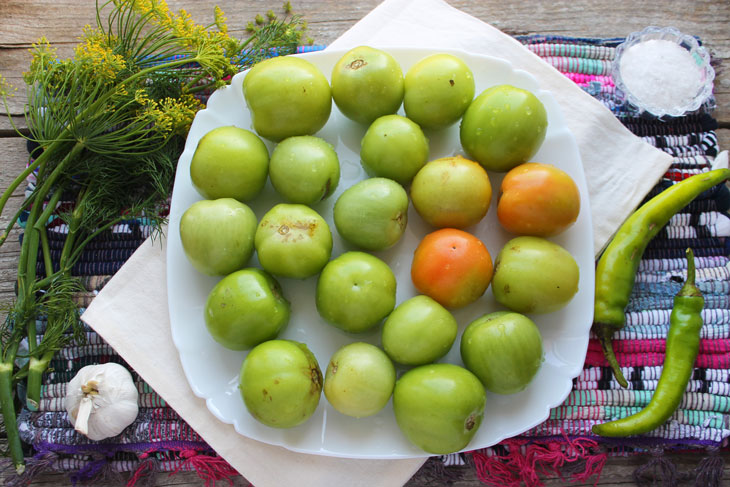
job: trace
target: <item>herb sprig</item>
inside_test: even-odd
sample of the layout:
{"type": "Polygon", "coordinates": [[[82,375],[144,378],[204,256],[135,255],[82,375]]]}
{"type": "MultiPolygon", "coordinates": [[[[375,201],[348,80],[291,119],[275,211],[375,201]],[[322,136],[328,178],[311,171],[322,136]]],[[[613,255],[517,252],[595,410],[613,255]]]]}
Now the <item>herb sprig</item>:
{"type": "MultiPolygon", "coordinates": [[[[72,297],[82,287],[71,271],[88,242],[122,221],[141,218],[159,232],[166,219],[166,204],[172,188],[176,164],[188,130],[197,111],[203,107],[198,95],[224,85],[236,72],[270,55],[274,48],[281,55],[293,53],[300,44],[307,26],[300,16],[291,13],[291,5],[286,2],[282,20],[271,11],[264,22],[249,29],[249,36],[244,41],[230,37],[224,13],[216,6],[213,24],[197,25],[186,11],[172,12],[163,0],[111,0],[96,4],[96,27],[86,27],[71,59],[59,59],[48,41],[43,38],[31,48],[32,60],[24,79],[29,94],[25,112],[31,140],[41,148],[0,197],[0,215],[13,192],[33,173],[36,184],[0,236],[1,246],[25,210],[28,214],[20,252],[17,277],[17,297],[0,328],[0,400],[8,442],[8,450],[18,473],[24,470],[24,459],[16,422],[15,383],[26,379],[26,408],[38,410],[42,377],[55,353],[73,337],[82,339],[78,311],[72,297]],[[51,260],[46,225],[51,217],[60,218],[68,230],[56,267],[51,260]],[[47,317],[47,327],[41,337],[35,326],[39,316],[47,317]],[[37,275],[39,257],[44,262],[45,275],[37,275]],[[74,202],[69,211],[60,210],[67,201],[74,202]],[[28,353],[20,352],[23,340],[27,340],[28,353]],[[16,365],[16,359],[28,359],[23,366],[16,365]]],[[[0,75],[0,93],[9,114],[7,98],[12,90],[0,75]]]]}

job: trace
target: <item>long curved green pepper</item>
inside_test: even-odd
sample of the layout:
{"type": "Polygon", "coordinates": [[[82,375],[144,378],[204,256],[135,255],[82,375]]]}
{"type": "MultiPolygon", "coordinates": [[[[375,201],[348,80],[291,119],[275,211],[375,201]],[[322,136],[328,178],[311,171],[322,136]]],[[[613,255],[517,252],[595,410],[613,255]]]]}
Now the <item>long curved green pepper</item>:
{"type": "Polygon", "coordinates": [[[692,375],[694,363],[699,350],[700,332],[703,324],[701,313],[704,306],[704,298],[695,284],[695,267],[692,249],[687,249],[688,268],[687,279],[679,292],[674,298],[673,308],[670,317],[670,327],[666,342],[665,359],[657,387],[648,405],[636,414],[617,420],[601,424],[597,424],[592,427],[593,433],[603,436],[618,437],[641,434],[655,429],[667,421],[678,407],[692,375]]]}
{"type": "Polygon", "coordinates": [[[621,226],[599,259],[596,270],[593,330],[600,342],[605,356],[618,382],[625,388],[628,384],[621,371],[613,351],[612,342],[613,333],[622,328],[625,323],[625,311],[634,285],[637,269],[647,244],[669,221],[673,216],[703,192],[730,179],[730,169],[725,168],[694,175],[664,190],[636,210],[621,226]]]}

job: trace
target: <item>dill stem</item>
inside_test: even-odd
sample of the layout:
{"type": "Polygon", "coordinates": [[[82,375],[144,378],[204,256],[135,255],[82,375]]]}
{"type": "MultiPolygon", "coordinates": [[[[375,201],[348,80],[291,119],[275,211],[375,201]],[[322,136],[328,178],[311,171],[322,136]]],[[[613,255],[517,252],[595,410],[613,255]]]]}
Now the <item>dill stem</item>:
{"type": "Polygon", "coordinates": [[[64,263],[59,266],[59,270],[50,275],[48,275],[44,278],[36,281],[34,289],[36,291],[40,290],[49,285],[55,277],[69,272],[82,253],[86,245],[97,236],[126,218],[121,216],[120,217],[106,223],[87,236],[71,253],[69,253],[64,263]]]}
{"type": "Polygon", "coordinates": [[[62,267],[62,271],[66,267],[68,271],[78,259],[85,246],[94,238],[126,218],[120,215],[119,217],[105,223],[85,238],[69,256],[65,263],[65,267],[62,267]]]}
{"type": "MultiPolygon", "coordinates": [[[[25,310],[26,300],[29,296],[29,291],[31,284],[35,279],[35,267],[37,259],[38,245],[38,231],[33,227],[42,206],[43,200],[41,193],[34,192],[31,198],[32,204],[27,221],[26,229],[22,241],[18,264],[18,291],[16,308],[19,304],[25,310]]],[[[23,313],[21,316],[25,317],[23,313]]]]}
{"type": "Polygon", "coordinates": [[[61,188],[57,188],[49,200],[44,210],[38,218],[33,227],[39,231],[45,229],[47,223],[59,202],[63,192],[61,188]]]}
{"type": "Polygon", "coordinates": [[[191,88],[186,88],[186,92],[190,94],[195,94],[210,88],[213,84],[214,83],[210,83],[206,84],[202,84],[197,86],[189,87],[191,88]]]}
{"type": "Polygon", "coordinates": [[[50,253],[50,249],[46,227],[48,222],[60,199],[63,192],[61,188],[57,188],[47,204],[45,209],[38,219],[35,223],[34,228],[39,232],[40,240],[44,263],[46,277],[47,277],[53,274],[53,265],[50,253]]]}
{"type": "Polygon", "coordinates": [[[51,257],[50,247],[47,233],[45,228],[40,231],[40,241],[43,254],[44,264],[46,277],[52,276],[53,272],[53,265],[51,257]]]}
{"type": "MultiPolygon", "coordinates": [[[[18,267],[18,301],[23,307],[24,301],[33,286],[36,276],[36,267],[39,242],[39,232],[35,225],[41,212],[45,197],[50,191],[52,186],[67,164],[83,149],[83,145],[77,142],[64,158],[44,180],[44,165],[40,169],[38,181],[44,181],[40,187],[36,186],[31,196],[32,205],[27,222],[25,234],[21,248],[18,267]]],[[[44,157],[49,157],[55,150],[50,149],[55,146],[57,148],[55,141],[36,161],[44,157]]]]}
{"type": "MultiPolygon", "coordinates": [[[[31,362],[35,359],[34,353],[38,345],[37,340],[35,305],[32,304],[35,299],[36,267],[41,237],[41,232],[45,232],[44,226],[47,221],[39,218],[47,213],[42,211],[45,198],[63,169],[69,162],[74,159],[83,148],[82,143],[76,143],[54,170],[44,179],[45,166],[41,166],[38,180],[43,182],[40,187],[36,187],[31,197],[32,203],[20,252],[18,268],[18,296],[15,307],[22,312],[15,314],[26,323],[14,323],[15,328],[24,327],[28,338],[28,351],[31,362]],[[38,222],[42,223],[40,228],[35,224],[38,222]]],[[[26,401],[30,410],[37,410],[37,400],[30,396],[26,401]],[[36,409],[32,409],[33,401],[36,401],[36,409]]],[[[37,399],[40,395],[40,378],[44,369],[37,375],[38,385],[37,399]]],[[[58,201],[61,195],[60,188],[50,201],[58,201]]],[[[28,377],[29,382],[37,380],[30,372],[35,369],[31,368],[28,377]]],[[[5,408],[4,400],[0,393],[0,400],[5,408]]],[[[53,272],[52,266],[46,273],[53,272]]],[[[43,365],[36,363],[36,369],[43,365]]],[[[48,148],[44,153],[52,153],[48,148]]]]}
{"type": "Polygon", "coordinates": [[[18,369],[13,375],[12,377],[13,381],[17,381],[27,376],[28,370],[28,361],[26,361],[22,368],[18,369]]]}
{"type": "Polygon", "coordinates": [[[2,411],[4,425],[9,452],[17,474],[21,474],[25,469],[24,456],[20,439],[16,416],[13,394],[13,363],[14,357],[11,359],[6,357],[6,360],[0,363],[0,403],[2,411]]]}
{"type": "Polygon", "coordinates": [[[83,201],[86,194],[88,194],[84,188],[78,196],[72,213],[72,217],[68,224],[68,233],[64,242],[59,262],[60,269],[66,267],[66,262],[76,242],[77,233],[80,227],[84,209],[83,201]]]}
{"type": "Polygon", "coordinates": [[[48,350],[39,358],[31,356],[29,360],[29,365],[27,377],[26,403],[26,407],[31,411],[37,411],[40,403],[40,394],[42,381],[42,377],[48,366],[55,352],[54,350],[48,350]]]}
{"type": "MultiPolygon", "coordinates": [[[[2,194],[0,197],[0,214],[1,216],[7,202],[19,185],[23,183],[30,174],[49,156],[44,156],[47,152],[43,152],[40,156],[33,161],[25,170],[16,177],[2,194]]],[[[57,143],[53,143],[50,147],[52,147],[57,143]]]]}
{"type": "MultiPolygon", "coordinates": [[[[204,72],[202,72],[189,81],[184,85],[184,92],[188,92],[188,90],[195,88],[198,83],[201,80],[209,76],[204,72]]],[[[204,85],[202,86],[206,87],[209,85],[204,85]]]]}

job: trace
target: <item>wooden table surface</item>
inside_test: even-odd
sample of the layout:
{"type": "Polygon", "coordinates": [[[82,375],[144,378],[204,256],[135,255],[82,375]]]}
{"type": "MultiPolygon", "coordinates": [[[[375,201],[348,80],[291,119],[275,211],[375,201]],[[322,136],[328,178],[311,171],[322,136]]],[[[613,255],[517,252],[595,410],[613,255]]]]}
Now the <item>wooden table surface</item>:
{"type": "MultiPolygon", "coordinates": [[[[730,5],[727,0],[669,1],[650,1],[616,0],[612,3],[583,0],[555,1],[531,0],[449,0],[450,4],[510,34],[552,34],[592,37],[621,37],[650,25],[671,26],[700,37],[715,59],[717,76],[715,84],[717,108],[714,114],[720,125],[718,132],[720,150],[730,147],[730,5]]],[[[16,86],[22,87],[21,73],[28,68],[30,45],[44,35],[63,58],[70,53],[85,24],[94,24],[95,0],[0,0],[0,73],[16,86]]],[[[309,34],[316,44],[328,45],[381,2],[378,0],[342,1],[336,0],[292,0],[294,10],[304,15],[309,24],[309,34]]],[[[258,14],[271,9],[280,10],[282,2],[270,0],[167,0],[173,11],[183,7],[199,22],[205,24],[211,20],[213,7],[218,4],[227,15],[233,36],[244,36],[243,27],[258,14]]],[[[24,140],[15,133],[4,111],[0,118],[0,191],[4,190],[24,166],[27,157],[24,140]]],[[[0,250],[0,304],[12,301],[18,253],[17,238],[11,238],[0,250]]],[[[602,486],[634,485],[631,472],[646,458],[612,457],[608,462],[598,483],[602,486]]],[[[156,485],[203,485],[195,473],[180,473],[170,477],[166,474],[157,475],[156,485]]],[[[679,470],[688,470],[696,466],[701,453],[672,454],[672,458],[679,470]]],[[[65,476],[49,474],[35,480],[32,485],[71,485],[65,476]]],[[[463,469],[463,478],[452,485],[463,487],[482,485],[471,469],[463,469]]],[[[2,228],[20,203],[22,194],[18,190],[0,220],[2,228]]],[[[26,95],[19,89],[10,106],[12,115],[20,115],[26,95]]],[[[409,482],[409,486],[439,485],[420,473],[409,482]]],[[[725,480],[730,482],[730,455],[725,455],[725,480]]],[[[560,478],[545,478],[546,485],[564,485],[560,478]]],[[[240,477],[235,485],[247,485],[240,477]]],[[[16,123],[22,124],[22,117],[16,117],[16,123]]]]}

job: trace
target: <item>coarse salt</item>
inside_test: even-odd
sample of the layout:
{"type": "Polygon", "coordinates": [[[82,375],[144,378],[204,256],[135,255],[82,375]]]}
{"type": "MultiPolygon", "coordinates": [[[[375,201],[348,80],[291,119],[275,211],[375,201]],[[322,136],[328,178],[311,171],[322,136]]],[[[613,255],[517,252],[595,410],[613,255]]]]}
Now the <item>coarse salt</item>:
{"type": "Polygon", "coordinates": [[[703,85],[702,74],[690,52],[674,42],[660,39],[651,39],[632,46],[623,53],[619,65],[621,76],[627,89],[640,104],[651,111],[651,108],[669,110],[675,107],[682,108],[690,105],[703,85]]]}

